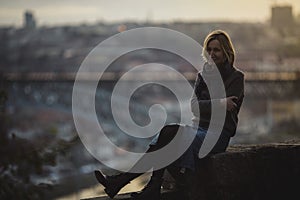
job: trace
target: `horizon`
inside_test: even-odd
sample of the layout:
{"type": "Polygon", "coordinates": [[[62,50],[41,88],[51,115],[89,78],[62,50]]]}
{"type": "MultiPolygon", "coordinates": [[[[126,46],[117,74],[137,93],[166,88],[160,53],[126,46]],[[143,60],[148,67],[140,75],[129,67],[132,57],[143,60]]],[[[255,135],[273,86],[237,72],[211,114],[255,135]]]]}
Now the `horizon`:
{"type": "Polygon", "coordinates": [[[141,2],[137,0],[117,0],[113,1],[103,0],[74,1],[68,0],[62,1],[56,0],[50,1],[41,1],[29,0],[25,2],[14,0],[0,0],[1,5],[0,10],[0,26],[14,26],[19,27],[23,25],[23,16],[25,11],[31,11],[34,15],[38,26],[50,26],[87,24],[100,23],[98,22],[111,23],[134,22],[140,23],[149,22],[154,23],[191,22],[233,22],[265,23],[270,20],[271,12],[271,7],[274,5],[282,6],[283,5],[292,5],[294,18],[299,16],[300,1],[293,0],[276,2],[268,0],[255,0],[243,2],[236,0],[228,0],[219,2],[216,0],[204,3],[199,2],[196,0],[166,0],[162,2],[156,0],[141,2]]]}

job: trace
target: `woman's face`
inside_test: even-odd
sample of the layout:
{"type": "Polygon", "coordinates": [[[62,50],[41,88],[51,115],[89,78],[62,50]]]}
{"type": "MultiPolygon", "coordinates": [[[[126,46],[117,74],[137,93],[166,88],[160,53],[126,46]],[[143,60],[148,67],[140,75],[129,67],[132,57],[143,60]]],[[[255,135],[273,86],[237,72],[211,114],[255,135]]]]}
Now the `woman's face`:
{"type": "Polygon", "coordinates": [[[221,48],[220,42],[216,39],[212,40],[208,43],[207,48],[206,50],[209,56],[214,62],[217,66],[218,66],[224,63],[226,59],[226,57],[224,53],[221,48]]]}

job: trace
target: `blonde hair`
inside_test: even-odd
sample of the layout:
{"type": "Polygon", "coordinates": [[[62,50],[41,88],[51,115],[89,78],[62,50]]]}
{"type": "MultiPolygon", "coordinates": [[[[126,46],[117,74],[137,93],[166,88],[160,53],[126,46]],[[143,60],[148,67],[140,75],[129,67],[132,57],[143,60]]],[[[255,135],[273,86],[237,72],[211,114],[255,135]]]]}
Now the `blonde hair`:
{"type": "Polygon", "coordinates": [[[221,48],[227,59],[230,64],[232,65],[234,64],[235,56],[235,51],[231,40],[229,36],[225,31],[221,30],[216,30],[208,34],[204,41],[202,55],[206,61],[207,59],[208,61],[207,47],[210,41],[211,42],[213,40],[218,40],[220,44],[221,48]]]}

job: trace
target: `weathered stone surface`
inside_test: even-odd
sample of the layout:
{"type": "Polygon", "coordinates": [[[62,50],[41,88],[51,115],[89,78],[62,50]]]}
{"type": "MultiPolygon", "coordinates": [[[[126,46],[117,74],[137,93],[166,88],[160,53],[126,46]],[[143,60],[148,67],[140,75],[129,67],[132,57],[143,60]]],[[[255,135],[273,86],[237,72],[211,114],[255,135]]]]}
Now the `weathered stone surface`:
{"type": "MultiPolygon", "coordinates": [[[[299,189],[300,183],[300,142],[294,142],[290,143],[283,143],[259,145],[239,145],[230,147],[227,152],[213,155],[199,161],[196,173],[189,179],[190,187],[191,200],[215,200],[219,199],[226,200],[239,200],[280,199],[300,199],[300,193],[299,189]]],[[[168,200],[182,200],[180,193],[168,192],[163,194],[163,199],[168,200]]],[[[128,195],[121,195],[114,199],[130,199],[128,195]]],[[[93,198],[99,200],[109,199],[108,197],[93,198]]]]}
{"type": "Polygon", "coordinates": [[[229,148],[227,152],[215,155],[199,161],[199,166],[197,170],[196,175],[191,188],[192,199],[231,199],[288,199],[297,197],[300,198],[298,190],[300,183],[300,144],[267,144],[269,145],[237,146],[229,148]]]}
{"type": "MultiPolygon", "coordinates": [[[[184,199],[180,198],[181,194],[177,192],[171,191],[164,191],[162,192],[162,196],[161,200],[174,200],[178,199],[182,200],[184,199]]],[[[117,196],[113,199],[118,200],[130,200],[131,198],[130,199],[130,194],[122,194],[117,196]]],[[[83,199],[86,200],[111,200],[111,198],[107,197],[94,197],[96,198],[83,199]]]]}

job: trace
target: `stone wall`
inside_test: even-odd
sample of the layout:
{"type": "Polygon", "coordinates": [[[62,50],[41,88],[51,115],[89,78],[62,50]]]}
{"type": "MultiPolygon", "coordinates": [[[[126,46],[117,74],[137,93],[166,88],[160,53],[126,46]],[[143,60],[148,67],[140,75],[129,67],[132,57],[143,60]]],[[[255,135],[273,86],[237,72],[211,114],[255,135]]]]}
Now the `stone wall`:
{"type": "Polygon", "coordinates": [[[243,199],[293,199],[300,199],[300,193],[299,189],[300,183],[300,144],[267,144],[269,145],[247,146],[233,146],[225,153],[215,155],[200,161],[196,177],[193,181],[192,193],[192,199],[220,199],[224,200],[243,199]]]}
{"type": "MultiPolygon", "coordinates": [[[[300,142],[291,142],[289,143],[283,143],[259,145],[246,145],[232,146],[228,148],[227,152],[218,154],[199,160],[196,174],[189,178],[190,188],[190,199],[193,200],[236,200],[257,200],[261,199],[265,200],[270,199],[300,199],[300,142]]],[[[163,199],[168,200],[182,200],[180,193],[172,192],[163,192],[163,199]]],[[[116,197],[120,199],[130,199],[128,194],[116,197]]],[[[93,198],[101,200],[110,199],[106,197],[93,198]]]]}

